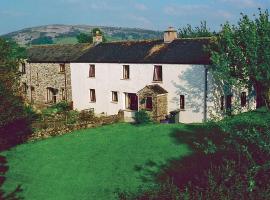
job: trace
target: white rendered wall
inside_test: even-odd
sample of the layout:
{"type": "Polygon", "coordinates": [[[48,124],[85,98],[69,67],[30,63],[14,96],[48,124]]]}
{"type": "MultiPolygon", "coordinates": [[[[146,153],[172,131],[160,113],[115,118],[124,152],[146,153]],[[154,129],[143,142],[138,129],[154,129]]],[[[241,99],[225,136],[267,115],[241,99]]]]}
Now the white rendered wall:
{"type": "MultiPolygon", "coordinates": [[[[116,64],[94,63],[71,63],[71,72],[72,94],[74,109],[82,110],[85,109],[94,108],[96,114],[98,114],[103,112],[108,115],[117,114],[120,109],[125,109],[125,98],[124,93],[136,93],[147,85],[154,84],[153,79],[154,65],[160,65],[158,64],[116,64]],[[130,65],[130,79],[126,80],[123,80],[123,65],[130,65]],[[89,89],[95,89],[96,93],[96,103],[90,103],[89,93],[89,89]],[[89,64],[95,64],[95,78],[89,78],[89,64]],[[111,91],[118,91],[118,103],[112,102],[111,91]]],[[[186,107],[184,111],[180,111],[180,122],[186,123],[199,122],[203,122],[204,100],[204,65],[188,65],[166,64],[162,64],[163,77],[163,81],[158,84],[169,92],[168,95],[168,111],[179,109],[180,94],[185,94],[186,107]]]]}

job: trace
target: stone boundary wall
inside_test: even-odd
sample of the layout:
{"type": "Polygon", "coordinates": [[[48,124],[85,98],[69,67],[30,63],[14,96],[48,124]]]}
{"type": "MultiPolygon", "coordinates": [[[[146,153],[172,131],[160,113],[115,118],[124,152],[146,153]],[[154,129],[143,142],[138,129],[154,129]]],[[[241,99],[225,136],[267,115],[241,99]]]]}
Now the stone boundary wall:
{"type": "Polygon", "coordinates": [[[83,129],[99,127],[105,125],[107,125],[124,121],[124,117],[123,112],[119,112],[117,115],[105,116],[100,117],[96,117],[91,121],[86,121],[73,124],[65,124],[63,120],[61,124],[60,124],[56,122],[58,124],[52,125],[52,124],[47,128],[36,131],[27,138],[28,141],[32,141],[42,139],[48,138],[50,137],[64,135],[70,133],[74,131],[83,129]]]}

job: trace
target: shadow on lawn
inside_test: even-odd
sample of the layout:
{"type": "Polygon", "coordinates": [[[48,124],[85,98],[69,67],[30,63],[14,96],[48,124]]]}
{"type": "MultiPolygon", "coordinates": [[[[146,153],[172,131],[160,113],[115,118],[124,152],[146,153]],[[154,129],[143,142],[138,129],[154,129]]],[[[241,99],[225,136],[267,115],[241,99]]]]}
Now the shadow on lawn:
{"type": "Polygon", "coordinates": [[[150,160],[141,166],[135,166],[134,170],[140,173],[140,178],[145,182],[165,183],[169,180],[175,184],[178,188],[182,188],[191,182],[196,183],[196,186],[203,187],[207,180],[202,180],[202,177],[208,178],[205,176],[201,176],[204,171],[214,165],[217,165],[222,162],[225,152],[218,152],[211,154],[206,154],[195,144],[202,144],[206,142],[207,138],[211,138],[212,141],[216,144],[222,144],[224,139],[221,134],[217,134],[218,128],[213,128],[209,129],[203,125],[186,125],[184,129],[174,129],[170,135],[175,143],[180,145],[183,144],[187,144],[191,149],[193,153],[185,157],[175,158],[168,161],[164,164],[156,163],[150,160]]]}

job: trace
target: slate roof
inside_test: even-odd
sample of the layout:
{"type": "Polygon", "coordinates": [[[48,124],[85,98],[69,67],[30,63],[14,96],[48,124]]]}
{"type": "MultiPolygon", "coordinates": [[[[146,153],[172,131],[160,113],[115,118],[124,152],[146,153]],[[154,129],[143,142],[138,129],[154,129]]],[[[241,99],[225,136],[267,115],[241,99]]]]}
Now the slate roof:
{"type": "Polygon", "coordinates": [[[162,41],[164,40],[138,41],[112,42],[110,43],[101,43],[94,47],[90,48],[81,56],[74,61],[80,63],[148,63],[171,64],[210,64],[210,56],[206,51],[204,47],[210,43],[210,38],[197,38],[195,39],[177,39],[172,42],[167,44],[162,41]]]}
{"type": "Polygon", "coordinates": [[[161,94],[165,94],[169,92],[163,88],[159,85],[157,84],[153,84],[155,85],[148,85],[144,87],[144,88],[137,92],[139,93],[145,90],[145,88],[147,88],[154,92],[154,93],[158,95],[161,94]]]}
{"type": "Polygon", "coordinates": [[[72,62],[75,63],[146,63],[155,64],[153,63],[162,64],[210,64],[210,58],[209,53],[206,53],[205,46],[209,44],[211,38],[198,38],[194,39],[177,39],[170,43],[164,43],[163,40],[130,41],[102,43],[95,46],[88,44],[62,45],[41,45],[33,46],[28,49],[28,62],[39,63],[53,62],[58,63],[72,62]]]}
{"type": "Polygon", "coordinates": [[[75,60],[91,47],[91,45],[89,44],[76,44],[72,45],[37,45],[30,47],[32,48],[27,49],[28,62],[37,63],[63,63],[67,63],[71,62],[75,60]]]}

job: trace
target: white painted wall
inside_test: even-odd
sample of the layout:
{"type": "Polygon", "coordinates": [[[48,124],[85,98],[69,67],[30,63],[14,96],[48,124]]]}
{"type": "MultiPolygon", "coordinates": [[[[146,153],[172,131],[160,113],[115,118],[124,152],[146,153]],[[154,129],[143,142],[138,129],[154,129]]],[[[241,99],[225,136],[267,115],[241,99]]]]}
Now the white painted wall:
{"type": "MultiPolygon", "coordinates": [[[[153,79],[154,65],[161,65],[159,64],[131,64],[123,63],[119,64],[115,63],[71,63],[71,72],[72,94],[74,109],[82,110],[85,109],[94,108],[96,114],[104,112],[108,115],[116,114],[121,109],[125,109],[125,100],[124,93],[136,93],[147,85],[154,84],[153,79]],[[130,65],[130,80],[123,80],[123,65],[130,65]],[[91,104],[89,94],[89,89],[96,89],[96,102],[91,104]],[[95,78],[89,78],[89,64],[95,64],[95,78]],[[118,103],[112,103],[111,91],[118,91],[118,103]]],[[[179,109],[179,95],[183,93],[186,97],[186,107],[185,111],[180,111],[180,122],[186,123],[197,122],[202,122],[203,118],[204,80],[204,65],[195,65],[161,64],[163,72],[163,81],[159,85],[168,91],[168,111],[179,109]]]]}

